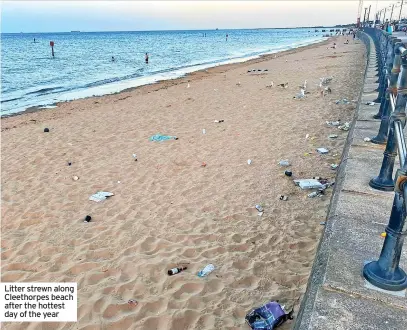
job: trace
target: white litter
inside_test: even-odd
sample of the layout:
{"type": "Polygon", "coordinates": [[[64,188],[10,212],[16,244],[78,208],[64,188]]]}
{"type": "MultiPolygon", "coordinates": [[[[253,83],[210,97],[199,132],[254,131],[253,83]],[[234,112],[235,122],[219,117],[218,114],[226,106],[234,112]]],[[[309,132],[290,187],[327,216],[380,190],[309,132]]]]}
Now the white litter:
{"type": "Polygon", "coordinates": [[[309,134],[306,134],[305,139],[308,139],[309,138],[309,134]]]}
{"type": "Polygon", "coordinates": [[[258,204],[256,206],[255,204],[255,208],[260,212],[263,212],[264,210],[262,206],[258,204]]]}
{"type": "Polygon", "coordinates": [[[290,166],[290,164],[288,160],[281,160],[279,163],[280,166],[290,166]]]}
{"type": "Polygon", "coordinates": [[[89,200],[97,202],[99,202],[103,201],[107,199],[107,197],[114,196],[114,194],[110,192],[106,192],[100,191],[94,194],[89,197],[89,200]]]}
{"type": "Polygon", "coordinates": [[[317,148],[316,151],[321,154],[326,154],[330,151],[328,149],[324,148],[317,148]]]}
{"type": "Polygon", "coordinates": [[[373,106],[377,103],[374,102],[367,102],[366,105],[373,106]]]}
{"type": "Polygon", "coordinates": [[[338,121],[326,121],[326,124],[329,126],[339,126],[340,124],[340,122],[338,121]]]}
{"type": "Polygon", "coordinates": [[[202,132],[204,134],[206,134],[206,129],[203,129],[202,132]]]}
{"type": "Polygon", "coordinates": [[[338,135],[334,134],[332,134],[328,136],[330,139],[334,139],[338,138],[338,135]]]}
{"type": "Polygon", "coordinates": [[[365,137],[364,140],[365,142],[369,142],[372,140],[368,137],[365,137]]]}
{"type": "Polygon", "coordinates": [[[250,159],[249,160],[248,158],[247,163],[249,166],[252,162],[252,160],[250,159]]]}
{"type": "Polygon", "coordinates": [[[305,189],[323,189],[324,187],[325,186],[318,181],[319,180],[313,179],[301,179],[299,180],[294,180],[294,183],[304,190],[305,189]]]}

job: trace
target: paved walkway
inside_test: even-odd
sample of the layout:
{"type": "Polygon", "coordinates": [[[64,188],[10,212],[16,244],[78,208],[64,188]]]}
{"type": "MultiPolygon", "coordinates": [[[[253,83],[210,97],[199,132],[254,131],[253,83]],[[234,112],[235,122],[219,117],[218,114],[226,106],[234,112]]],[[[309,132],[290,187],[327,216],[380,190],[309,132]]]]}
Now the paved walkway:
{"type": "MultiPolygon", "coordinates": [[[[407,299],[404,291],[397,294],[378,290],[368,285],[361,274],[364,262],[378,259],[384,239],[380,235],[387,225],[394,196],[394,192],[380,192],[369,187],[368,183],[370,179],[378,175],[383,157],[384,146],[362,141],[366,137],[373,137],[377,135],[380,122],[372,117],[379,110],[379,105],[372,106],[364,105],[368,101],[373,101],[377,96],[377,75],[375,47],[370,37],[369,38],[371,52],[366,73],[365,83],[356,116],[350,131],[344,153],[344,158],[337,175],[335,189],[328,216],[326,228],[317,253],[305,296],[296,320],[294,330],[322,330],[377,329],[384,330],[391,329],[398,330],[407,329],[407,299]]],[[[407,271],[407,244],[402,254],[400,266],[407,271]]],[[[400,167],[396,161],[395,169],[400,167]]]]}

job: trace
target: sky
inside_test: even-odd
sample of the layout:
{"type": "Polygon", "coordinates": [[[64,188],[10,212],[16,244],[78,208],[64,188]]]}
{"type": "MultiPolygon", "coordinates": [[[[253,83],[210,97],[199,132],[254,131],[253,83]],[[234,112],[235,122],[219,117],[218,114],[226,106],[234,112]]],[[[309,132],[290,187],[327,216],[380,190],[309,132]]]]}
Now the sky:
{"type": "MultiPolygon", "coordinates": [[[[157,30],[179,30],[202,29],[273,28],[308,26],[329,26],[356,22],[359,0],[293,1],[209,1],[107,1],[32,1],[1,1],[1,32],[5,33],[34,32],[65,32],[73,30],[86,31],[134,31],[157,30]]],[[[363,8],[371,6],[371,19],[376,11],[398,2],[396,1],[364,1],[363,8]]],[[[400,9],[395,7],[393,17],[397,17],[400,9]]],[[[407,14],[407,0],[403,10],[403,15],[407,14]]],[[[385,17],[390,17],[390,8],[385,17]]]]}

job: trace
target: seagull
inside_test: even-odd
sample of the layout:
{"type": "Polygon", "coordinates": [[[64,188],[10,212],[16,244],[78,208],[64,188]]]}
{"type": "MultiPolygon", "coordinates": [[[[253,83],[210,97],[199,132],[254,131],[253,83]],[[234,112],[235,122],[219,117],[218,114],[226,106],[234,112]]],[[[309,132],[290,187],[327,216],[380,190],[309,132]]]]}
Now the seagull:
{"type": "Polygon", "coordinates": [[[277,86],[284,88],[288,88],[288,82],[281,84],[280,84],[277,86]]]}

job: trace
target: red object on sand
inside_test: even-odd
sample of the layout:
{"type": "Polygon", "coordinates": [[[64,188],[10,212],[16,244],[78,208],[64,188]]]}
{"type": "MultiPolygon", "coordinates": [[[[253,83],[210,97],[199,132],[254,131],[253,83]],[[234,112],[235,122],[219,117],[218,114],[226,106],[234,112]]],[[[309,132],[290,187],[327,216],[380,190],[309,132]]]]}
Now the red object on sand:
{"type": "Polygon", "coordinates": [[[53,47],[54,46],[54,42],[52,41],[50,41],[50,46],[53,47]]]}

